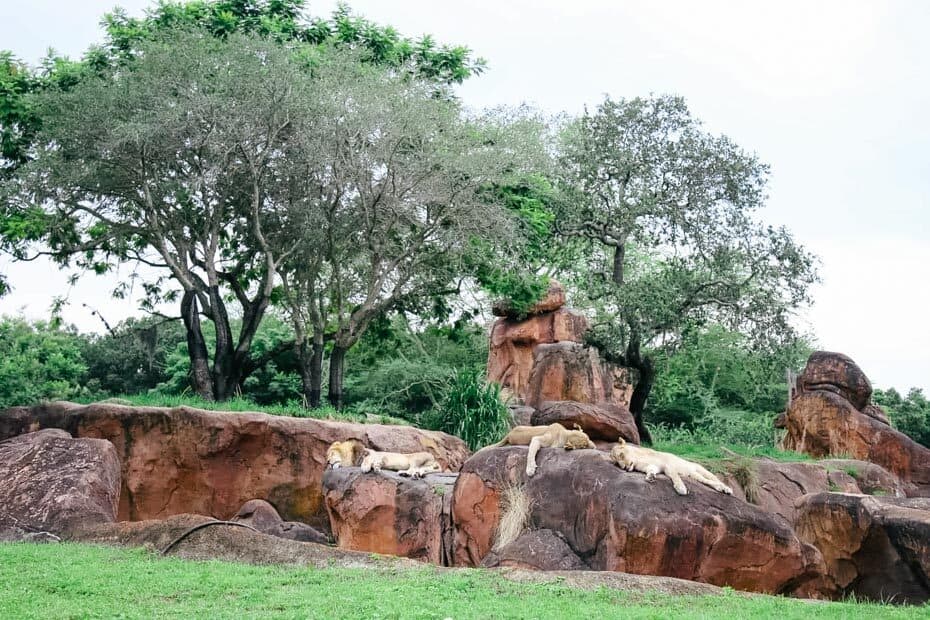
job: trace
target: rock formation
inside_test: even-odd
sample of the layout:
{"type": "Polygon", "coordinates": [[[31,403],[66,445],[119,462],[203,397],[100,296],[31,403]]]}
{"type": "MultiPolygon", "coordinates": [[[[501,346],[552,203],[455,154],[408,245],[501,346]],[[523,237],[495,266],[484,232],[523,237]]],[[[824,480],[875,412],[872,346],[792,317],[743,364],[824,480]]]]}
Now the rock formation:
{"type": "Polygon", "coordinates": [[[539,453],[537,474],[528,480],[523,472],[527,451],[524,447],[505,447],[481,451],[466,462],[454,490],[453,516],[456,532],[454,558],[456,565],[479,565],[491,551],[494,533],[501,517],[501,497],[505,487],[522,487],[531,502],[530,529],[549,529],[562,535],[573,553],[591,569],[676,577],[759,592],[789,593],[822,573],[822,559],[815,548],[800,541],[785,521],[735,497],[724,495],[695,482],[689,485],[690,495],[678,496],[664,476],[649,484],[642,474],[624,472],[593,450],[569,451],[545,448],[539,453]]]}
{"type": "Polygon", "coordinates": [[[888,425],[887,417],[881,409],[870,403],[871,387],[863,372],[846,356],[834,353],[817,352],[812,354],[806,367],[798,379],[798,388],[785,414],[777,423],[787,429],[783,447],[819,457],[844,455],[856,459],[875,463],[914,486],[912,492],[921,495],[930,495],[930,451],[888,425]]]}
{"type": "Polygon", "coordinates": [[[131,407],[113,404],[78,405],[59,401],[33,407],[13,408],[0,414],[0,440],[41,428],[62,428],[76,437],[105,439],[113,444],[123,471],[118,513],[119,520],[142,520],[182,513],[197,513],[225,518],[235,513],[248,499],[261,498],[271,502],[287,521],[300,521],[320,529],[328,529],[328,519],[322,499],[322,483],[326,449],[336,440],[357,439],[373,449],[405,452],[430,451],[445,469],[458,469],[469,454],[462,440],[442,433],[401,426],[350,423],[252,413],[224,413],[187,408],[131,407]]]}
{"type": "Polygon", "coordinates": [[[430,474],[421,479],[414,479],[389,471],[365,473],[355,466],[326,470],[323,478],[324,498],[334,536],[340,548],[402,556],[445,566],[449,565],[449,552],[452,544],[451,513],[452,488],[457,475],[445,473],[430,474]]]}
{"type": "Polygon", "coordinates": [[[633,417],[628,408],[606,402],[591,404],[573,401],[546,401],[541,403],[538,410],[532,415],[531,425],[547,425],[557,422],[570,429],[575,425],[581,426],[592,440],[615,442],[621,437],[628,442],[639,443],[639,437],[633,417]]]}
{"type": "Polygon", "coordinates": [[[5,538],[35,539],[35,535],[44,532],[60,535],[85,524],[115,522],[120,490],[120,465],[116,450],[109,442],[96,439],[74,439],[66,431],[49,429],[25,434],[0,442],[0,530],[6,530],[5,538]]]}
{"type": "Polygon", "coordinates": [[[869,600],[899,603],[923,603],[930,599],[930,499],[878,497],[854,494],[821,493],[806,496],[800,501],[797,523],[798,536],[819,549],[825,562],[826,574],[822,579],[822,589],[837,598],[852,594],[869,600]]]}
{"type": "Polygon", "coordinates": [[[292,540],[322,544],[328,544],[329,540],[326,535],[314,528],[301,522],[289,521],[284,521],[273,506],[265,500],[254,499],[245,503],[231,520],[251,526],[261,533],[292,540]]]}
{"type": "MultiPolygon", "coordinates": [[[[633,420],[627,409],[633,386],[629,370],[603,361],[595,349],[583,344],[587,323],[585,317],[564,307],[564,291],[558,282],[552,281],[547,295],[524,316],[515,316],[505,304],[496,304],[492,311],[500,317],[491,328],[487,375],[489,381],[500,383],[505,395],[512,397],[515,423],[538,423],[533,409],[540,409],[546,402],[569,401],[599,407],[598,424],[589,430],[609,441],[621,436],[638,443],[638,435],[628,432],[633,420]],[[608,417],[616,421],[610,428],[603,426],[608,417]],[[520,404],[531,407],[530,412],[520,404]]],[[[588,431],[584,419],[595,420],[590,416],[583,416],[581,421],[572,421],[588,431]]]]}
{"type": "Polygon", "coordinates": [[[560,533],[549,529],[526,531],[513,542],[496,551],[492,550],[482,561],[482,567],[503,567],[533,570],[552,571],[587,570],[588,566],[577,556],[560,533]]]}

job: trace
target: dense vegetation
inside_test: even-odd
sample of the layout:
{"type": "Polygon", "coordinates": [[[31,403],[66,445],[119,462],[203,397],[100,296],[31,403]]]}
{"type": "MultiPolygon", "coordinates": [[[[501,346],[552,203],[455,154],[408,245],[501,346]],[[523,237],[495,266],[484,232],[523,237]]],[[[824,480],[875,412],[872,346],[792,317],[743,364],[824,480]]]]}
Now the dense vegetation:
{"type": "MultiPolygon", "coordinates": [[[[566,284],[571,303],[592,318],[590,341],[608,359],[635,369],[637,379],[630,408],[645,441],[653,430],[659,443],[721,444],[764,450],[773,446],[772,416],[785,405],[784,369],[800,369],[810,345],[791,328],[790,316],[805,303],[816,276],[814,258],[784,229],[766,226],[753,217],[765,197],[769,169],[757,156],[706,130],[679,96],[610,99],[574,118],[548,119],[526,108],[468,113],[456,99],[454,86],[483,72],[484,63],[463,46],[439,45],[429,35],[414,40],[339,8],[329,19],[307,17],[299,0],[219,0],[160,4],[138,20],[118,11],[104,17],[106,38],[77,61],[54,57],[32,69],[6,51],[0,58],[0,247],[18,260],[47,255],[62,265],[102,274],[126,262],[139,267],[146,317],[130,320],[94,337],[48,324],[5,319],[0,330],[0,405],[23,404],[46,398],[92,399],[116,396],[246,402],[287,412],[399,419],[459,434],[474,447],[500,434],[507,415],[496,387],[483,384],[488,298],[501,296],[517,315],[540,297],[550,276],[566,284]],[[320,410],[324,393],[332,408],[320,410]]],[[[899,427],[926,442],[927,401],[918,391],[902,398],[893,391],[880,395],[899,427]]]]}
{"type": "Polygon", "coordinates": [[[824,603],[761,595],[748,596],[730,591],[718,596],[670,596],[664,592],[634,593],[602,588],[592,592],[571,588],[559,583],[525,584],[508,581],[493,573],[477,570],[468,571],[344,569],[255,566],[214,561],[198,562],[159,558],[142,549],[128,550],[68,544],[52,545],[0,544],[0,617],[21,619],[80,616],[95,617],[199,617],[222,618],[263,617],[338,618],[477,618],[576,617],[580,611],[600,617],[651,618],[811,618],[926,618],[927,607],[901,607],[863,603],[824,603]]]}

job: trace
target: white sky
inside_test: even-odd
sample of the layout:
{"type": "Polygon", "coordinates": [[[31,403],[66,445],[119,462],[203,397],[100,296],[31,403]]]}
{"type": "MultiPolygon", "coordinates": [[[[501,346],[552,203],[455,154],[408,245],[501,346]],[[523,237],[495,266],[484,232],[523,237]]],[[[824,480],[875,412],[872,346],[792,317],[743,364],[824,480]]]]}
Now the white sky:
{"type": "MultiPolygon", "coordinates": [[[[725,133],[772,165],[770,199],[762,217],[773,224],[785,224],[821,261],[822,284],[814,290],[815,305],[799,321],[816,336],[820,348],[845,352],[858,362],[878,387],[922,387],[930,393],[930,328],[925,321],[930,307],[930,86],[926,70],[930,52],[930,2],[912,1],[690,1],[421,0],[355,0],[353,10],[377,22],[394,26],[408,37],[430,32],[442,43],[464,44],[489,61],[490,71],[460,88],[463,99],[473,107],[529,102],[547,111],[576,113],[609,93],[613,97],[674,93],[685,96],[694,114],[713,132],[725,133]]],[[[49,46],[78,57],[90,43],[101,40],[99,18],[113,6],[113,0],[0,0],[0,49],[10,49],[28,62],[36,62],[49,46]]],[[[52,297],[69,292],[64,277],[45,264],[13,265],[0,258],[0,270],[9,275],[15,292],[0,301],[0,312],[45,317],[52,297]]],[[[136,313],[133,303],[109,299],[112,282],[89,276],[70,292],[66,319],[85,331],[101,328],[82,303],[98,308],[111,323],[136,313]]],[[[309,6],[312,15],[329,15],[336,1],[316,1],[309,6]]],[[[146,0],[123,0],[120,4],[135,16],[152,3],[146,0]]]]}

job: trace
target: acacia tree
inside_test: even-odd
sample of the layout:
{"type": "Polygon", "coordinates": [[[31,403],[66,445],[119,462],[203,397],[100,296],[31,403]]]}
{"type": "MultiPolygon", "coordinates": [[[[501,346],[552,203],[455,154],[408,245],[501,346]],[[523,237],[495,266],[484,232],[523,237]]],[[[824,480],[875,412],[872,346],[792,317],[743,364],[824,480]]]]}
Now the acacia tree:
{"type": "Polygon", "coordinates": [[[0,164],[7,176],[35,158],[37,162],[4,187],[1,242],[16,258],[32,258],[35,242],[62,263],[77,264],[102,272],[126,260],[151,267],[164,274],[143,282],[149,309],[158,301],[179,301],[187,332],[194,388],[204,398],[224,399],[237,390],[248,374],[272,357],[277,350],[256,360],[250,356],[251,341],[270,301],[280,256],[259,224],[274,186],[287,182],[276,154],[297,131],[295,122],[284,119],[295,114],[295,84],[305,84],[315,64],[337,47],[363,50],[365,62],[393,68],[397,73],[442,83],[458,82],[482,70],[483,61],[472,59],[466,47],[437,46],[429,36],[415,41],[355,16],[342,6],[329,20],[303,18],[300,0],[227,0],[215,2],[160,3],[142,20],[118,11],[106,16],[107,40],[77,63],[51,58],[40,71],[31,72],[6,54],[0,60],[0,164]],[[172,49],[178,28],[201,33],[200,46],[209,53],[203,60],[190,50],[172,49]],[[202,335],[201,316],[214,323],[217,343],[211,361],[202,335]],[[244,327],[233,335],[224,295],[234,299],[244,327]],[[231,62],[244,62],[243,71],[223,70],[226,52],[231,62]],[[259,47],[239,33],[262,36],[267,42],[259,47]],[[214,122],[226,123],[227,136],[214,132],[214,122]],[[277,129],[263,123],[273,118],[283,121],[277,129]],[[73,204],[53,206],[59,194],[73,204]],[[168,122],[169,131],[159,136],[158,123],[168,122]],[[240,144],[225,151],[220,139],[240,144]],[[270,91],[262,88],[287,73],[270,91]],[[128,151],[134,148],[135,162],[125,161],[128,151]],[[97,198],[110,203],[102,211],[97,198]],[[107,150],[96,149],[110,139],[107,150]],[[66,185],[53,187],[55,178],[66,185]]]}
{"type": "Polygon", "coordinates": [[[808,301],[807,289],[816,278],[813,257],[795,242],[787,230],[762,226],[751,215],[763,202],[768,168],[725,137],[706,133],[680,97],[667,97],[606,100],[592,113],[587,112],[566,128],[561,149],[563,182],[569,197],[558,213],[557,227],[561,235],[586,242],[586,265],[576,278],[596,317],[590,339],[611,359],[637,370],[638,378],[629,404],[644,442],[651,440],[642,416],[656,374],[651,350],[674,343],[684,328],[717,322],[752,336],[756,343],[789,338],[792,333],[788,320],[793,309],[808,301]]]}
{"type": "Polygon", "coordinates": [[[253,336],[269,304],[278,265],[289,252],[272,246],[264,215],[273,186],[280,181],[280,150],[290,134],[302,131],[314,121],[303,110],[311,79],[282,47],[237,35],[223,41],[198,33],[187,33],[143,45],[137,62],[108,78],[88,78],[66,90],[47,91],[38,99],[42,122],[35,159],[22,167],[7,186],[10,203],[44,221],[51,256],[102,271],[114,261],[128,261],[147,266],[160,275],[143,284],[152,297],[178,299],[186,330],[194,387],[203,398],[227,399],[255,367],[249,353],[253,336]],[[217,335],[211,366],[200,322],[201,313],[213,323],[217,335]],[[238,304],[243,327],[233,335],[224,289],[230,291],[238,304]]]}
{"type": "Polygon", "coordinates": [[[329,401],[336,407],[342,406],[345,354],[357,343],[373,321],[394,309],[417,310],[441,295],[456,291],[469,255],[480,248],[516,245],[509,212],[491,188],[545,160],[539,122],[523,114],[490,113],[479,118],[465,118],[459,105],[449,97],[437,96],[436,83],[411,79],[363,65],[351,57],[333,57],[317,69],[318,96],[315,118],[326,120],[302,137],[301,152],[288,155],[291,161],[308,161],[289,213],[290,228],[300,231],[301,250],[282,272],[287,303],[299,342],[312,338],[312,347],[302,346],[305,392],[312,405],[320,398],[322,347],[326,340],[332,341],[329,369],[329,401]]]}

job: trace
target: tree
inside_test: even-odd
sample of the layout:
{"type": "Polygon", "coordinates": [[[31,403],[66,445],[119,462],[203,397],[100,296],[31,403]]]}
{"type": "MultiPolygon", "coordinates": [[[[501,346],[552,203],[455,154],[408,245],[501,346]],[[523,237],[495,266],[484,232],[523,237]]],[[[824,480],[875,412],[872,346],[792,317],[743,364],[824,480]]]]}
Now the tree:
{"type": "Polygon", "coordinates": [[[526,172],[545,159],[539,121],[523,113],[491,113],[467,119],[454,99],[437,95],[436,84],[365,66],[349,56],[334,55],[316,69],[319,96],[313,116],[321,121],[292,146],[286,159],[303,167],[296,194],[292,186],[287,188],[287,229],[300,231],[299,250],[283,271],[284,293],[299,342],[313,337],[312,351],[301,348],[310,384],[306,392],[312,405],[320,395],[320,368],[323,340],[331,341],[328,400],[336,407],[342,406],[345,354],[356,344],[374,320],[395,309],[423,311],[437,298],[456,291],[469,257],[477,248],[516,245],[510,213],[490,188],[526,172]]]}
{"type": "Polygon", "coordinates": [[[466,47],[437,46],[428,36],[415,41],[353,15],[343,6],[328,20],[305,20],[301,14],[302,2],[290,0],[228,0],[217,2],[160,3],[145,19],[133,19],[118,11],[106,17],[107,44],[90,50],[81,64],[50,59],[41,72],[31,75],[9,57],[3,59],[0,114],[4,169],[18,173],[3,189],[4,226],[0,232],[5,249],[22,259],[35,257],[31,244],[37,243],[63,264],[77,264],[100,273],[125,260],[152,268],[159,274],[143,281],[149,310],[158,301],[178,301],[186,328],[193,386],[203,398],[223,400],[241,388],[242,381],[279,351],[257,358],[250,355],[252,338],[270,302],[281,255],[273,253],[269,230],[262,229],[263,211],[275,185],[288,183],[278,172],[285,141],[301,132],[298,122],[310,122],[298,101],[306,92],[313,68],[336,47],[362,50],[365,62],[390,67],[399,75],[428,79],[438,84],[459,82],[483,69],[483,62],[472,59],[466,47]],[[214,324],[216,345],[212,355],[206,349],[201,316],[214,324]],[[243,328],[235,335],[231,329],[226,297],[233,297],[243,328]]]}
{"type": "Polygon", "coordinates": [[[767,167],[724,137],[706,133],[679,96],[606,100],[592,113],[587,111],[565,129],[561,152],[562,182],[567,194],[555,224],[562,236],[586,243],[586,269],[576,273],[579,287],[597,315],[590,338],[609,358],[635,369],[639,376],[629,405],[644,441],[651,441],[642,416],[656,373],[652,350],[675,343],[684,330],[715,322],[748,335],[758,344],[792,336],[789,318],[792,310],[808,300],[807,288],[816,279],[813,258],[782,228],[764,227],[752,218],[752,212],[764,203],[767,167]]]}

